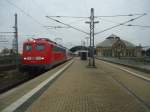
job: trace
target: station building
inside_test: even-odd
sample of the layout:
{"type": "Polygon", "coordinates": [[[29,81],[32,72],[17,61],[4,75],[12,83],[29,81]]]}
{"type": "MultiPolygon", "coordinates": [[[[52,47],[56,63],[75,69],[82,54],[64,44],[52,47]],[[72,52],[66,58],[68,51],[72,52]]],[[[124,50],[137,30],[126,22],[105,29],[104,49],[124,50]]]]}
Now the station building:
{"type": "Polygon", "coordinates": [[[138,57],[142,56],[142,47],[140,46],[136,46],[132,43],[122,39],[119,37],[113,34],[112,34],[103,41],[97,44],[96,46],[96,50],[97,56],[112,57],[138,57]]]}
{"type": "Polygon", "coordinates": [[[146,57],[150,57],[150,46],[146,46],[148,47],[144,47],[142,50],[142,56],[146,57]]]}

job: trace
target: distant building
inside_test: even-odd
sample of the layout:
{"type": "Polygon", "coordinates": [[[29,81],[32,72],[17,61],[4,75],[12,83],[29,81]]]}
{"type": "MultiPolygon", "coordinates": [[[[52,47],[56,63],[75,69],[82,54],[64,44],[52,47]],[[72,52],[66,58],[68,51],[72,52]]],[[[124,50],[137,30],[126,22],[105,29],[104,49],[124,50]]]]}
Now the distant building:
{"type": "Polygon", "coordinates": [[[98,43],[96,47],[96,51],[98,56],[113,57],[139,57],[141,56],[142,48],[141,46],[136,46],[133,44],[129,42],[124,40],[117,36],[112,34],[113,35],[111,35],[108,37],[102,42],[98,43]]]}
{"type": "Polygon", "coordinates": [[[16,38],[13,38],[12,43],[12,49],[15,54],[17,49],[16,46],[16,38]]]}
{"type": "Polygon", "coordinates": [[[144,48],[143,46],[142,52],[142,56],[150,57],[150,46],[145,46],[144,48]]]}
{"type": "Polygon", "coordinates": [[[75,46],[70,49],[70,50],[74,55],[79,56],[80,52],[83,51],[87,51],[88,53],[88,48],[84,46],[75,46]]]}
{"type": "Polygon", "coordinates": [[[150,58],[150,48],[146,50],[146,56],[149,56],[150,58]]]}

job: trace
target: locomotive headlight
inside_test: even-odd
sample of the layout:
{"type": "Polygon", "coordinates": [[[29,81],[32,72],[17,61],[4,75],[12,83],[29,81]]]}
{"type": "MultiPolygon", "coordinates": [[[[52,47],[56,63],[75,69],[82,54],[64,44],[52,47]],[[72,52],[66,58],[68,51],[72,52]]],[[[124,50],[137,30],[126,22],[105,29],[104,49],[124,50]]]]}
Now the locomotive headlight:
{"type": "Polygon", "coordinates": [[[44,57],[37,57],[34,59],[39,60],[44,60],[44,57]]]}
{"type": "Polygon", "coordinates": [[[26,60],[28,58],[25,57],[22,59],[26,60]]]}
{"type": "Polygon", "coordinates": [[[28,57],[25,59],[29,60],[32,60],[32,57],[28,57]]]}

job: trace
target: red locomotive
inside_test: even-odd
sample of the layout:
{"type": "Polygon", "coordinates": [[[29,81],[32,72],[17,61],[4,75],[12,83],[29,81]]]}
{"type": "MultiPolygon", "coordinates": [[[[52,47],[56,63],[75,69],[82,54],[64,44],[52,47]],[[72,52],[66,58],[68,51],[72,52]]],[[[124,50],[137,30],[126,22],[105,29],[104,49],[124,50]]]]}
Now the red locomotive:
{"type": "Polygon", "coordinates": [[[23,47],[22,60],[22,64],[23,68],[29,68],[31,67],[44,69],[48,69],[55,65],[63,62],[67,60],[67,52],[66,48],[46,38],[39,38],[37,39],[29,39],[23,43],[23,47]]]}

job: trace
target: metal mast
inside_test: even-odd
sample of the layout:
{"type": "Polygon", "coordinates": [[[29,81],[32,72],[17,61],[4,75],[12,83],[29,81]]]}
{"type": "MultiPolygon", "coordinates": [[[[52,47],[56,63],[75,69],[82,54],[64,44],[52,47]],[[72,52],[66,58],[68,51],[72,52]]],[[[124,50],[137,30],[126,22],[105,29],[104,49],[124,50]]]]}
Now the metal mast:
{"type": "Polygon", "coordinates": [[[95,67],[95,55],[94,57],[95,52],[95,48],[93,47],[95,47],[94,42],[94,32],[95,24],[100,22],[96,21],[94,21],[94,8],[91,8],[91,9],[90,21],[85,23],[91,24],[90,25],[90,41],[89,54],[89,66],[91,67],[95,67]],[[92,62],[91,64],[91,60],[92,58],[92,62]]]}
{"type": "Polygon", "coordinates": [[[15,30],[14,35],[15,47],[14,45],[15,49],[13,50],[15,50],[16,58],[16,65],[20,64],[19,63],[18,57],[19,53],[18,48],[18,25],[17,14],[15,14],[15,24],[14,28],[15,30]]]}

